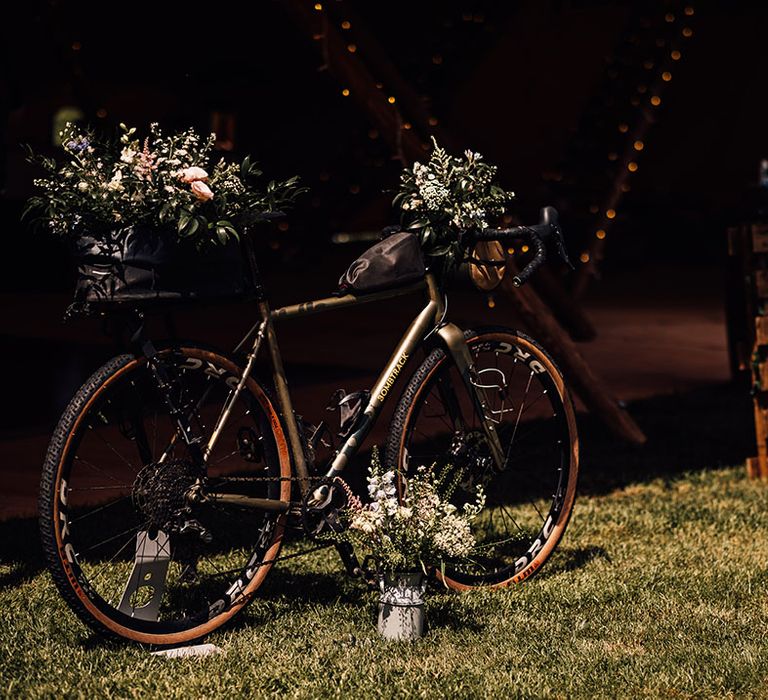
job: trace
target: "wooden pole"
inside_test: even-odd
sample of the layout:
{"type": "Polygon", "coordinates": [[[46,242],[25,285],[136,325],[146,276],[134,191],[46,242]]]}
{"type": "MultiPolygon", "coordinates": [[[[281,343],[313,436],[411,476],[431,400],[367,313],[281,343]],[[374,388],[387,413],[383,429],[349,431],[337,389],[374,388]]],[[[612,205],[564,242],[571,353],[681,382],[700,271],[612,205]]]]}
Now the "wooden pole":
{"type": "Polygon", "coordinates": [[[555,316],[573,340],[581,342],[592,341],[597,335],[596,330],[580,305],[573,295],[567,292],[563,283],[552,271],[549,267],[544,266],[538,270],[531,281],[537,291],[543,298],[555,316]]]}
{"type": "Polygon", "coordinates": [[[403,128],[404,120],[400,114],[395,95],[376,87],[376,82],[357,52],[349,53],[347,42],[325,12],[314,10],[311,3],[295,0],[281,4],[303,31],[316,41],[325,62],[320,68],[328,71],[340,84],[340,90],[366,114],[392,150],[405,165],[423,158],[429,146],[419,138],[415,130],[403,128]]]}
{"type": "Polygon", "coordinates": [[[617,436],[635,445],[643,445],[646,441],[646,436],[626,410],[620,407],[604,383],[593,371],[580,353],[571,339],[553,318],[545,304],[530,286],[515,288],[511,281],[515,271],[508,269],[501,286],[525,324],[535,336],[553,355],[566,376],[568,383],[590,411],[598,415],[617,436]]]}
{"type": "MultiPolygon", "coordinates": [[[[397,96],[376,87],[376,82],[357,52],[349,52],[347,43],[324,12],[313,10],[311,4],[298,0],[284,4],[298,25],[317,41],[325,62],[322,68],[327,69],[349,93],[349,97],[367,114],[392,149],[405,164],[423,158],[427,146],[417,135],[414,129],[405,129],[403,120],[397,107],[397,96]]],[[[591,370],[568,335],[559,325],[548,308],[531,287],[516,289],[510,285],[512,275],[508,274],[504,283],[514,304],[527,324],[553,353],[567,373],[570,382],[589,409],[596,412],[616,434],[634,444],[645,443],[645,436],[629,415],[619,407],[606,388],[591,370]]],[[[394,66],[390,64],[388,70],[394,70],[394,66]]]]}
{"type": "MultiPolygon", "coordinates": [[[[654,81],[642,94],[643,103],[633,129],[629,132],[624,154],[617,173],[586,250],[579,255],[580,265],[573,286],[573,297],[577,300],[582,298],[591,279],[599,277],[599,262],[603,259],[607,233],[615,222],[618,206],[629,188],[628,181],[632,173],[636,172],[639,167],[637,162],[645,145],[643,140],[651,126],[656,122],[656,110],[662,104],[661,96],[672,79],[672,71],[682,55],[678,48],[679,42],[674,39],[657,45],[661,51],[663,58],[656,63],[650,62],[649,69],[654,71],[654,81]]],[[[679,11],[677,17],[687,24],[690,13],[687,9],[683,10],[683,3],[677,2],[673,4],[679,11]]],[[[681,34],[686,40],[692,36],[692,30],[687,26],[682,28],[681,34]]],[[[664,20],[670,24],[676,21],[675,13],[667,13],[664,20]]]]}

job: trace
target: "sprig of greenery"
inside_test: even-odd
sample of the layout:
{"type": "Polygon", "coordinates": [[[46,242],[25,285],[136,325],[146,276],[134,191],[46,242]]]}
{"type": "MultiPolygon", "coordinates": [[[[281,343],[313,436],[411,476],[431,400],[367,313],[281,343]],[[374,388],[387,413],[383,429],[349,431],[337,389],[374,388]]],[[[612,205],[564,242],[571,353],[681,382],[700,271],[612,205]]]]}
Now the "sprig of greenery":
{"type": "Polygon", "coordinates": [[[261,184],[262,172],[248,155],[240,164],[213,160],[214,133],[204,138],[192,129],[165,135],[157,124],[151,124],[147,137],[140,139],[135,128],[121,124],[119,140],[102,140],[91,130],[68,123],[60,135],[66,157],[61,166],[52,158],[37,155],[27,146],[28,160],[39,165],[47,175],[34,181],[39,193],[28,200],[23,216],[57,235],[73,237],[85,233],[98,238],[107,238],[113,230],[139,225],[174,231],[179,238],[192,240],[198,247],[210,242],[224,243],[231,238],[237,238],[247,226],[269,214],[288,208],[306,188],[300,187],[298,177],[261,184]]]}
{"type": "Polygon", "coordinates": [[[480,154],[467,149],[461,157],[450,156],[432,137],[433,150],[426,164],[418,162],[401,173],[400,186],[392,205],[400,210],[402,227],[419,235],[422,247],[426,255],[444,259],[448,265],[459,261],[462,253],[459,241],[460,234],[469,229],[487,228],[490,220],[505,213],[508,202],[513,199],[515,193],[506,191],[495,182],[497,167],[485,162],[480,154]]]}

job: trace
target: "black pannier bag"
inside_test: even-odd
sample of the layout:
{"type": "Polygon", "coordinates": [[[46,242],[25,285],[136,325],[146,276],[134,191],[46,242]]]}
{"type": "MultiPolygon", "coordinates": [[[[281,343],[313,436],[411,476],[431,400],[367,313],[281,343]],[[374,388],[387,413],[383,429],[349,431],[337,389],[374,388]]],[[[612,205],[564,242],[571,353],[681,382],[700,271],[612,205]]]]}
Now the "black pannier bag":
{"type": "Polygon", "coordinates": [[[110,238],[104,239],[83,235],[74,242],[74,252],[78,275],[74,303],[92,305],[132,304],[161,300],[197,299],[244,296],[252,289],[250,278],[239,241],[231,239],[225,244],[212,244],[199,252],[192,243],[180,241],[173,233],[141,227],[131,227],[114,233],[110,238]]]}
{"type": "Polygon", "coordinates": [[[425,272],[425,268],[418,236],[407,232],[400,232],[390,235],[367,250],[351,264],[339,281],[339,289],[340,293],[364,294],[405,285],[423,279],[425,272]]]}

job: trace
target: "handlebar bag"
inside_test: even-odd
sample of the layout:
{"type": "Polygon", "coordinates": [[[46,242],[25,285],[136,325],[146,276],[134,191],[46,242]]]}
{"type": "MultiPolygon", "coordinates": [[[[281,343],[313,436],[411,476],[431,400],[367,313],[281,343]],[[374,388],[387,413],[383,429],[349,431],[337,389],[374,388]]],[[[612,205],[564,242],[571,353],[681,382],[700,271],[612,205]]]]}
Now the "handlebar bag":
{"type": "Polygon", "coordinates": [[[353,262],[339,280],[339,292],[359,295],[405,285],[423,279],[425,272],[425,268],[418,236],[408,232],[398,232],[390,235],[367,250],[353,262]]]}
{"type": "Polygon", "coordinates": [[[203,251],[197,251],[192,243],[182,242],[172,233],[141,227],[129,227],[112,233],[104,239],[82,234],[74,243],[74,255],[77,265],[76,301],[91,303],[114,303],[222,297],[243,295],[250,287],[245,263],[238,242],[232,239],[225,244],[210,245],[203,251]]]}

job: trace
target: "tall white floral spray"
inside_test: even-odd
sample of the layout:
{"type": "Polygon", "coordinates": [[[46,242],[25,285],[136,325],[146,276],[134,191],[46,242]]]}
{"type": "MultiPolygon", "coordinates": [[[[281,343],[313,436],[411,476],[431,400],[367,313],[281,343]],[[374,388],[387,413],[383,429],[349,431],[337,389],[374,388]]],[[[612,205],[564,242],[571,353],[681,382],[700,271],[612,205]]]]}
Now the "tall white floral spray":
{"type": "Polygon", "coordinates": [[[380,463],[378,452],[374,450],[368,477],[368,493],[371,500],[365,505],[353,498],[347,510],[347,530],[332,537],[341,538],[370,553],[382,574],[432,568],[443,568],[447,561],[454,561],[471,556],[476,543],[472,530],[472,522],[484,507],[485,497],[481,487],[477,487],[474,500],[458,508],[449,501],[457,486],[457,476],[453,475],[449,465],[439,470],[422,466],[412,475],[406,476],[393,470],[385,470],[380,463]]]}
{"type": "Polygon", "coordinates": [[[449,155],[433,138],[433,150],[427,163],[416,162],[413,166],[402,171],[400,186],[392,205],[400,209],[402,227],[419,235],[424,252],[429,256],[444,259],[448,267],[458,261],[460,252],[459,237],[463,231],[485,228],[492,224],[494,218],[505,213],[508,202],[513,199],[515,193],[506,191],[496,182],[497,167],[485,162],[481,154],[466,149],[462,158],[449,155]]]}

